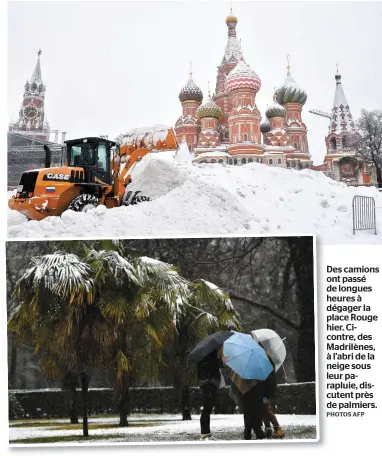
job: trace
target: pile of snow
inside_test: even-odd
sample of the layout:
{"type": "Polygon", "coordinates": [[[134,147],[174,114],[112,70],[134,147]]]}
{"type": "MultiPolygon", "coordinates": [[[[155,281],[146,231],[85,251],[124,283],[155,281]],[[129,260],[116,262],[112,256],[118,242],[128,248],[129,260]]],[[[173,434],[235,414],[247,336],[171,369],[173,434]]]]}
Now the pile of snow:
{"type": "Polygon", "coordinates": [[[173,160],[174,155],[166,157],[160,153],[146,155],[135,169],[132,178],[131,190],[141,190],[143,195],[149,196],[152,200],[135,206],[106,209],[104,205],[85,213],[66,212],[60,217],[49,217],[39,222],[29,221],[19,213],[8,210],[8,233],[10,237],[40,238],[51,237],[112,236],[200,235],[229,234],[245,235],[260,234],[271,234],[280,235],[301,233],[317,233],[319,242],[328,244],[349,243],[361,243],[378,244],[382,243],[382,193],[371,187],[353,188],[332,180],[320,172],[309,170],[291,170],[254,163],[241,166],[231,166],[224,164],[195,164],[173,160]],[[355,194],[374,197],[376,202],[378,235],[366,232],[358,232],[354,236],[352,229],[352,199],[355,194]]]}
{"type": "Polygon", "coordinates": [[[192,160],[192,155],[191,155],[186,142],[187,141],[183,141],[180,145],[179,149],[176,154],[175,156],[175,160],[179,162],[191,162],[192,160]]]}
{"type": "Polygon", "coordinates": [[[139,148],[143,140],[143,146],[148,147],[153,144],[157,144],[158,142],[162,142],[166,140],[170,127],[162,125],[155,125],[151,126],[136,128],[131,130],[121,135],[117,138],[117,142],[122,145],[133,145],[139,148]]]}

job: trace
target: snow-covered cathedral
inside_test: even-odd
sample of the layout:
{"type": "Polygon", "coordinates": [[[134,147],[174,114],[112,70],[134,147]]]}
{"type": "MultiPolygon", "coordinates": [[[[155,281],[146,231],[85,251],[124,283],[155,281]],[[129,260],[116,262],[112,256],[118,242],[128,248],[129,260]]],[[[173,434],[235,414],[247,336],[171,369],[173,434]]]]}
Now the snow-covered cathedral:
{"type": "Polygon", "coordinates": [[[316,110],[311,110],[310,112],[329,119],[329,129],[328,134],[325,138],[326,152],[323,165],[313,167],[314,170],[323,172],[334,180],[341,181],[353,186],[364,185],[375,185],[377,182],[376,170],[374,164],[358,153],[354,145],[358,134],[342,84],[342,79],[337,66],[337,72],[335,76],[335,80],[336,86],[332,109],[330,113],[316,110]]]}
{"type": "Polygon", "coordinates": [[[228,39],[222,61],[218,68],[215,92],[212,96],[208,93],[208,100],[203,104],[203,93],[195,83],[191,71],[188,81],[179,94],[179,99],[182,105],[182,114],[176,122],[175,129],[178,141],[186,141],[190,150],[194,152],[196,162],[225,163],[239,165],[255,161],[271,165],[300,169],[313,167],[309,150],[306,126],[302,119],[302,110],[307,98],[306,92],[298,86],[292,77],[289,66],[284,84],[276,90],[272,104],[266,109],[264,121],[261,123],[261,115],[256,105],[256,95],[261,87],[261,80],[245,61],[236,32],[238,20],[232,13],[226,19],[228,30],[228,39]]]}

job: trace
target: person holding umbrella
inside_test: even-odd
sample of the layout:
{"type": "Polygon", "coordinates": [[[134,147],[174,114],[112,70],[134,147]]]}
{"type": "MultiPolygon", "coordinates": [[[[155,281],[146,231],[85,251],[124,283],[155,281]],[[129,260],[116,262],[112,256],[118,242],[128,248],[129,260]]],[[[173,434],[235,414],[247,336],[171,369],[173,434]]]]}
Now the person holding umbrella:
{"type": "Polygon", "coordinates": [[[202,396],[203,409],[200,418],[201,436],[201,440],[215,440],[211,433],[210,424],[210,417],[216,401],[217,393],[221,383],[221,376],[220,369],[224,366],[218,353],[221,349],[222,343],[233,335],[233,332],[225,331],[220,331],[211,335],[199,342],[189,355],[187,360],[191,363],[196,363],[197,369],[197,376],[202,396]]]}
{"type": "Polygon", "coordinates": [[[218,356],[217,350],[214,350],[197,363],[197,374],[199,385],[202,395],[203,408],[200,419],[201,433],[201,440],[216,440],[211,434],[210,425],[210,417],[216,401],[217,393],[221,380],[220,368],[222,368],[223,364],[221,360],[218,356]]]}
{"type": "Polygon", "coordinates": [[[265,435],[262,429],[263,415],[264,408],[262,402],[264,395],[264,382],[274,369],[266,354],[264,349],[248,334],[236,333],[223,343],[223,362],[233,369],[232,380],[233,382],[242,395],[241,400],[244,417],[244,438],[247,440],[251,439],[252,429],[258,439],[264,439],[265,435]]]}
{"type": "Polygon", "coordinates": [[[263,420],[267,439],[268,438],[285,438],[285,433],[278,421],[276,416],[270,408],[270,399],[274,394],[277,388],[276,372],[282,365],[286,357],[286,349],[283,340],[275,331],[268,329],[260,329],[251,332],[252,337],[264,348],[268,357],[274,368],[273,372],[269,375],[264,384],[264,397],[262,401],[263,415],[263,420]],[[273,427],[273,435],[272,432],[271,423],[273,427]]]}

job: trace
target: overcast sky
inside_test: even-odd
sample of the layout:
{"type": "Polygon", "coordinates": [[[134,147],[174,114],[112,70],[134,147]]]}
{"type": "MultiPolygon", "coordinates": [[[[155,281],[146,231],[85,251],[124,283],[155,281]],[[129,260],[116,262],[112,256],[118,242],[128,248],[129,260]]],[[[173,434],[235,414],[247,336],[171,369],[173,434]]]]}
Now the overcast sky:
{"type": "MultiPolygon", "coordinates": [[[[202,88],[207,99],[208,80],[215,89],[217,67],[222,59],[227,39],[227,27],[225,22],[231,3],[222,1],[188,2],[109,2],[16,2],[8,4],[8,116],[16,119],[22,99],[24,83],[30,78],[36,62],[38,49],[42,49],[41,63],[43,79],[46,85],[46,111],[51,128],[68,131],[66,139],[92,135],[109,135],[110,139],[131,128],[159,123],[173,126],[181,111],[178,92],[188,79],[189,61],[192,61],[195,82],[202,88]]],[[[322,163],[325,152],[324,138],[327,133],[329,120],[309,113],[309,109],[331,110],[335,87],[334,74],[338,61],[344,89],[354,117],[358,117],[360,109],[382,109],[382,2],[262,2],[233,2],[233,13],[238,17],[237,36],[241,38],[244,59],[261,77],[262,87],[257,96],[257,104],[262,114],[271,102],[274,87],[282,84],[286,75],[286,54],[290,54],[291,72],[296,82],[307,91],[308,99],[303,111],[303,119],[307,125],[310,150],[315,163],[322,163]]]]}

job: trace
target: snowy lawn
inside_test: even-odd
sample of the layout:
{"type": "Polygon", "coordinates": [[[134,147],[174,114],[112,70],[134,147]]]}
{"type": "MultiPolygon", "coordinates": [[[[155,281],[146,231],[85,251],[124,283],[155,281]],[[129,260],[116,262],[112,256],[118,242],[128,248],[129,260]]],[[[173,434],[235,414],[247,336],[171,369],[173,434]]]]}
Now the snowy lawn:
{"type": "MultiPolygon", "coordinates": [[[[194,416],[191,421],[181,421],[178,415],[135,414],[130,417],[130,426],[126,428],[118,427],[119,417],[112,417],[94,418],[89,420],[89,439],[83,438],[81,425],[70,425],[67,420],[44,420],[14,421],[10,423],[9,438],[11,444],[23,444],[44,443],[48,444],[73,443],[91,443],[98,445],[110,442],[164,442],[199,441],[200,425],[198,416],[194,416]]],[[[286,432],[286,440],[295,439],[316,439],[316,427],[317,423],[315,415],[278,415],[279,422],[286,432]]],[[[211,429],[215,437],[220,441],[243,440],[243,415],[211,415],[211,429]]]]}
{"type": "Polygon", "coordinates": [[[233,166],[214,164],[192,164],[188,162],[177,162],[159,153],[146,156],[134,170],[133,181],[129,189],[142,191],[144,195],[151,197],[152,201],[144,202],[134,206],[111,209],[101,206],[84,214],[66,210],[61,217],[49,217],[41,221],[27,221],[26,217],[16,211],[8,210],[8,237],[41,238],[69,238],[87,236],[95,237],[114,236],[122,237],[137,236],[166,236],[230,234],[244,235],[267,234],[281,235],[299,233],[316,233],[321,244],[382,244],[382,193],[375,188],[360,187],[356,188],[331,180],[322,173],[309,170],[298,171],[253,163],[242,166],[233,166]],[[352,223],[352,200],[355,195],[375,197],[378,235],[366,232],[358,232],[353,236],[352,223]]]}

